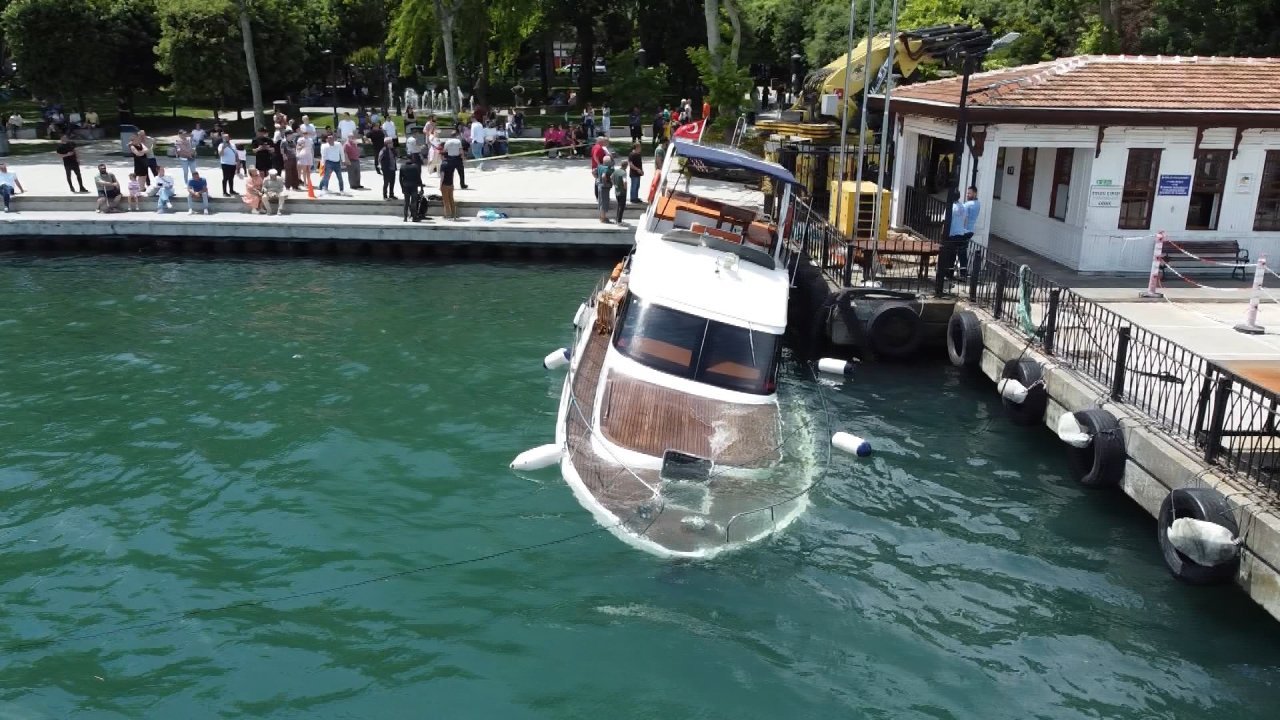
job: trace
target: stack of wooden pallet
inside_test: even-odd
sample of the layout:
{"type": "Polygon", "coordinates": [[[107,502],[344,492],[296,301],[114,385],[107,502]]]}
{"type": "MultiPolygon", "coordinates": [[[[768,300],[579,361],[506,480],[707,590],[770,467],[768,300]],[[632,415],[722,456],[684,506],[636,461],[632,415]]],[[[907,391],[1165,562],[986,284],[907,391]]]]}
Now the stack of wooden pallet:
{"type": "Polygon", "coordinates": [[[814,142],[837,142],[840,134],[840,127],[833,123],[817,123],[785,122],[780,120],[762,119],[757,121],[756,126],[757,132],[768,135],[777,135],[787,139],[800,140],[808,140],[814,142]]]}

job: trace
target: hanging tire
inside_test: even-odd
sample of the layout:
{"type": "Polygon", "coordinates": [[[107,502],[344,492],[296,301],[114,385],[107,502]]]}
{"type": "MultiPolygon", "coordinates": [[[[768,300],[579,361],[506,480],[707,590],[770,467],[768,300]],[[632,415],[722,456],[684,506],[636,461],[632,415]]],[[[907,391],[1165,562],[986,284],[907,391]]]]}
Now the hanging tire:
{"type": "Polygon", "coordinates": [[[867,336],[872,349],[877,355],[889,358],[904,359],[912,356],[919,347],[922,341],[921,322],[919,313],[908,304],[895,302],[882,305],[869,318],[867,329],[867,336]]]}
{"type": "Polygon", "coordinates": [[[1081,429],[1092,437],[1090,444],[1084,448],[1068,447],[1068,462],[1073,474],[1079,483],[1087,487],[1114,487],[1123,479],[1127,457],[1123,435],[1118,421],[1111,413],[1100,408],[1088,408],[1073,414],[1081,429]]]}
{"type": "Polygon", "coordinates": [[[1026,397],[1021,404],[1002,397],[1002,403],[1007,414],[1016,425],[1031,426],[1041,422],[1047,409],[1048,393],[1043,384],[1043,372],[1041,366],[1033,360],[1026,358],[1007,360],[1000,377],[1016,380],[1029,390],[1026,397]]]}
{"type": "Polygon", "coordinates": [[[1158,541],[1166,564],[1174,576],[1180,580],[1195,585],[1207,585],[1224,583],[1232,580],[1236,576],[1240,562],[1238,553],[1231,561],[1211,566],[1198,564],[1177,550],[1168,538],[1168,532],[1175,518],[1188,517],[1221,525],[1235,536],[1239,534],[1238,525],[1225,498],[1215,490],[1208,488],[1180,488],[1172,491],[1161,504],[1158,520],[1158,541]]]}
{"type": "Polygon", "coordinates": [[[947,350],[950,361],[954,366],[971,370],[975,370],[980,366],[983,347],[981,322],[972,311],[957,311],[950,317],[947,327],[947,350]]]}

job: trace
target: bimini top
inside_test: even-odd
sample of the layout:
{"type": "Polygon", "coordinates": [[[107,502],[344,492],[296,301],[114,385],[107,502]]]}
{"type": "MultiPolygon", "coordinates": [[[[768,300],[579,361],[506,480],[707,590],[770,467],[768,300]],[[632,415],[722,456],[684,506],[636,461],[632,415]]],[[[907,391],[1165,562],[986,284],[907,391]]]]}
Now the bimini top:
{"type": "Polygon", "coordinates": [[[737,170],[767,177],[785,183],[793,184],[797,182],[793,174],[778,164],[767,161],[735,148],[709,146],[677,139],[675,143],[675,151],[677,155],[687,158],[692,170],[699,174],[715,175],[717,170],[737,170]]]}

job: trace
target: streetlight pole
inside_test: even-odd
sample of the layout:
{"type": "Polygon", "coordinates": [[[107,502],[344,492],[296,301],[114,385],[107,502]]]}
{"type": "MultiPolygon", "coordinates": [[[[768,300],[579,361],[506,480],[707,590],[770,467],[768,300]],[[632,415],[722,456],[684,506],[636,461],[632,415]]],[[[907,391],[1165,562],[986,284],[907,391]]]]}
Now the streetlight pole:
{"type": "Polygon", "coordinates": [[[336,79],[333,53],[331,49],[323,49],[322,54],[328,56],[329,60],[329,76],[332,96],[333,110],[333,127],[337,129],[338,121],[338,103],[336,87],[336,79]]]}
{"type": "Polygon", "coordinates": [[[952,269],[957,253],[964,250],[949,245],[950,230],[954,217],[954,208],[961,196],[960,187],[963,176],[961,168],[967,144],[967,100],[971,75],[989,52],[1008,46],[1020,37],[1020,33],[1010,32],[984,48],[958,50],[962,58],[962,80],[957,115],[954,158],[948,179],[948,195],[943,222],[943,247],[939,255],[934,284],[934,295],[939,296],[944,294],[946,276],[952,269]]]}

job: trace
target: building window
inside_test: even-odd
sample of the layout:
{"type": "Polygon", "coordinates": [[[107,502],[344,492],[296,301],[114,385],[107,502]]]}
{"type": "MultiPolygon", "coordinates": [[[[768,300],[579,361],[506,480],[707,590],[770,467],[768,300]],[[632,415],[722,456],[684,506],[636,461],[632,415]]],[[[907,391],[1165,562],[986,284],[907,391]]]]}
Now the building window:
{"type": "Polygon", "coordinates": [[[996,166],[997,166],[994,181],[993,199],[1000,199],[1002,194],[1003,178],[1005,174],[1006,148],[1000,148],[997,153],[996,166]]]}
{"type": "Polygon", "coordinates": [[[1065,221],[1068,206],[1069,194],[1074,158],[1074,150],[1070,148],[1060,148],[1056,150],[1050,208],[1050,214],[1052,218],[1065,221]]]}
{"type": "Polygon", "coordinates": [[[1022,148],[1021,166],[1018,187],[1017,206],[1030,210],[1033,195],[1037,148],[1022,148]]]}
{"type": "Polygon", "coordinates": [[[1200,150],[1191,188],[1186,226],[1187,230],[1217,230],[1230,155],[1229,150],[1200,150]]]}
{"type": "Polygon", "coordinates": [[[1123,189],[1118,228],[1123,229],[1149,229],[1157,186],[1162,149],[1136,149],[1129,150],[1125,181],[1123,189]]]}
{"type": "Polygon", "coordinates": [[[1280,231],[1280,151],[1271,150],[1266,153],[1265,162],[1260,185],[1258,203],[1256,209],[1253,230],[1258,231],[1280,231]]]}

